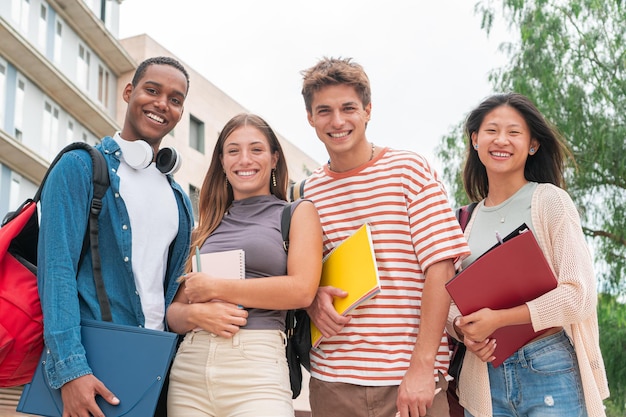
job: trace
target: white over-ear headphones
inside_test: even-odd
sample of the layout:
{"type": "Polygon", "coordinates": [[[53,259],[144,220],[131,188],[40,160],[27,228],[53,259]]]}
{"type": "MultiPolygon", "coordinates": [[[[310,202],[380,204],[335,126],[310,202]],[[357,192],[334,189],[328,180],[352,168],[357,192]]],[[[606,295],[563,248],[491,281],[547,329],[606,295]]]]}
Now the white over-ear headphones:
{"type": "MultiPolygon", "coordinates": [[[[121,139],[118,142],[122,151],[122,155],[126,163],[134,169],[144,169],[148,167],[154,158],[153,148],[143,140],[128,141],[121,139]]],[[[179,155],[175,149],[171,147],[166,147],[159,150],[156,157],[156,166],[158,170],[165,174],[173,174],[180,168],[181,162],[179,155]]]]}

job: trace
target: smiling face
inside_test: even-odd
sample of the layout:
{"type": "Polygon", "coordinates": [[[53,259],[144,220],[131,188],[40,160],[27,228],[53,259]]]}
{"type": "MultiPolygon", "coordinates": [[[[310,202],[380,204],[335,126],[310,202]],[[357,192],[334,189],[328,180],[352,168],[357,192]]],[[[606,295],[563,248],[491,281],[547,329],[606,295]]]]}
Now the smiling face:
{"type": "Polygon", "coordinates": [[[314,93],[311,105],[311,112],[308,112],[308,122],[315,128],[317,136],[324,144],[332,160],[350,154],[364,151],[365,155],[369,153],[370,146],[367,142],[365,132],[367,124],[370,118],[371,108],[371,103],[364,107],[361,100],[354,87],[343,84],[326,86],[314,93]]]}
{"type": "Polygon", "coordinates": [[[501,105],[486,114],[477,132],[472,133],[472,144],[477,152],[480,160],[485,167],[490,180],[497,175],[517,179],[524,179],[524,170],[527,158],[538,150],[539,142],[531,137],[530,130],[523,116],[515,109],[507,105],[501,105]]]}
{"type": "Polygon", "coordinates": [[[156,152],[163,137],[169,133],[181,119],[183,112],[183,106],[187,89],[187,81],[185,75],[174,66],[153,64],[147,67],[144,75],[135,86],[129,83],[123,91],[123,98],[128,104],[124,125],[121,134],[123,139],[131,141],[140,139],[144,140],[153,147],[156,152]]]}
{"type": "Polygon", "coordinates": [[[271,172],[276,166],[278,159],[278,152],[272,152],[268,140],[260,130],[251,126],[243,126],[234,130],[224,142],[223,153],[221,158],[222,166],[233,191],[233,196],[236,201],[250,197],[270,194],[270,180],[271,172]]]}

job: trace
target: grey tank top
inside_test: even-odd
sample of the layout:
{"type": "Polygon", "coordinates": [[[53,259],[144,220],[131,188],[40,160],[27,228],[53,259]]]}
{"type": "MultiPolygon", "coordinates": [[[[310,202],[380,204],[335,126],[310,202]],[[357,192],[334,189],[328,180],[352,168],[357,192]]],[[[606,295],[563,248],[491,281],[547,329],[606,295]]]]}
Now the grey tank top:
{"type": "MultiPolygon", "coordinates": [[[[287,203],[273,195],[265,195],[234,201],[216,230],[209,236],[200,249],[200,253],[208,253],[239,249],[243,249],[245,253],[245,278],[250,279],[287,275],[287,255],[284,250],[280,224],[283,207],[287,203]]],[[[260,330],[284,330],[286,312],[281,310],[269,310],[250,308],[247,325],[242,328],[260,330]]],[[[301,200],[294,202],[291,208],[292,214],[301,200]]],[[[281,293],[275,296],[280,297],[281,293]]]]}

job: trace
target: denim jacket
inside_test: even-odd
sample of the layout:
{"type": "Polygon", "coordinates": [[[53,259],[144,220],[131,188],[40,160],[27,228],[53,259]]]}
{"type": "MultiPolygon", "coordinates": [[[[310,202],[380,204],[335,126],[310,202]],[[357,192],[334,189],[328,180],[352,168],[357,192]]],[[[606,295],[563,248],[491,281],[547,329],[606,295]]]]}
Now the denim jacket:
{"type": "MultiPolygon", "coordinates": [[[[81,343],[81,319],[102,320],[93,278],[91,253],[89,249],[81,256],[88,220],[90,204],[93,195],[92,176],[93,169],[90,157],[86,151],[76,150],[65,154],[50,173],[46,181],[40,202],[41,213],[38,249],[38,283],[44,319],[44,336],[47,349],[46,371],[51,388],[58,388],[67,382],[92,372],[87,362],[84,349],[81,343]]],[[[102,263],[102,275],[111,307],[113,323],[143,327],[145,321],[131,266],[131,233],[130,220],[123,200],[120,195],[120,179],[117,173],[120,162],[120,148],[111,137],[105,137],[97,147],[104,155],[109,169],[110,186],[103,199],[103,206],[98,220],[99,236],[99,251],[102,263]]],[[[193,215],[189,198],[169,174],[168,179],[177,201],[179,220],[179,230],[170,248],[164,284],[165,306],[169,306],[178,288],[176,278],[182,274],[190,245],[190,235],[193,224],[193,215]]]]}

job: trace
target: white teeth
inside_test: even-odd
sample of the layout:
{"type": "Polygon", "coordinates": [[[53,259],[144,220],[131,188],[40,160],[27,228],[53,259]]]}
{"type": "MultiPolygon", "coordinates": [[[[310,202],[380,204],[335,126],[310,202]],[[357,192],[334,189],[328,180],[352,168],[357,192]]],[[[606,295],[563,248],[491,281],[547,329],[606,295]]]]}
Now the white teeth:
{"type": "Polygon", "coordinates": [[[344,132],[340,133],[330,133],[330,136],[334,138],[341,138],[346,136],[350,133],[348,132],[344,132]]]}
{"type": "Polygon", "coordinates": [[[154,120],[160,123],[164,123],[164,119],[152,113],[147,113],[146,115],[153,120],[154,120]]]}
{"type": "Polygon", "coordinates": [[[499,157],[507,157],[511,155],[508,153],[496,152],[492,152],[492,155],[499,157]]]}
{"type": "Polygon", "coordinates": [[[237,174],[241,176],[250,176],[255,174],[255,171],[238,171],[237,174]]]}

